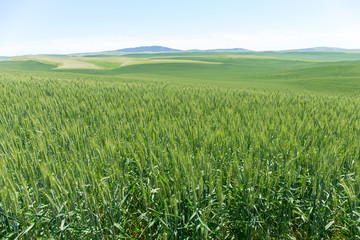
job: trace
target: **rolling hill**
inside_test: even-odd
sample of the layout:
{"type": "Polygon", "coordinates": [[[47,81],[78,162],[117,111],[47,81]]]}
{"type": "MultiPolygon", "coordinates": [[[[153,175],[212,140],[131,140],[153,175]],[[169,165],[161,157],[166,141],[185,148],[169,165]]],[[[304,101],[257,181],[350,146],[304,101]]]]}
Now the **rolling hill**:
{"type": "Polygon", "coordinates": [[[213,85],[229,88],[243,88],[270,89],[319,92],[347,94],[360,90],[360,54],[336,52],[235,52],[228,53],[215,52],[162,52],[164,53],[126,54],[119,56],[59,57],[49,56],[36,56],[18,57],[0,61],[0,70],[17,70],[49,72],[67,72],[81,74],[90,74],[152,81],[156,79],[162,79],[170,82],[213,85]]]}

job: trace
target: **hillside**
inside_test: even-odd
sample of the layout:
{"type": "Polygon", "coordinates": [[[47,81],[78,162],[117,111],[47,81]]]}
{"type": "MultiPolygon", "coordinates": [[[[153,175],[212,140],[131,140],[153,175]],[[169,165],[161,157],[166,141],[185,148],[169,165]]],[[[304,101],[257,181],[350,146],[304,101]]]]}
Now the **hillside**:
{"type": "Polygon", "coordinates": [[[70,57],[38,56],[18,57],[0,61],[0,70],[16,70],[81,73],[117,77],[142,79],[151,81],[156,78],[178,83],[187,83],[205,85],[214,85],[229,88],[253,88],[265,90],[277,89],[281,90],[288,89],[294,91],[306,91],[330,94],[351,94],[360,90],[360,83],[359,79],[360,73],[360,54],[325,52],[253,52],[249,53],[235,52],[225,54],[218,52],[177,52],[179,53],[129,54],[118,56],[101,57],[97,56],[87,57],[70,57]]]}

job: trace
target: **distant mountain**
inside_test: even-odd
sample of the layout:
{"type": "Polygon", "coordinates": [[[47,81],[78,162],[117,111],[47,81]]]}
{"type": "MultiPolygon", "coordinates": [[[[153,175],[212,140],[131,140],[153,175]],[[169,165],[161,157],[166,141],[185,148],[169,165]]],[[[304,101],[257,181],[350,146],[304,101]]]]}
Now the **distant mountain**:
{"type": "Polygon", "coordinates": [[[288,50],[284,50],[281,52],[349,52],[354,51],[356,50],[340,48],[330,47],[315,47],[313,48],[296,49],[288,50]]]}
{"type": "Polygon", "coordinates": [[[142,47],[128,48],[127,48],[116,50],[117,52],[126,53],[155,53],[174,52],[251,52],[251,50],[241,48],[223,49],[217,49],[201,50],[197,49],[185,50],[185,51],[177,49],[169,48],[161,46],[140,46],[142,47]]]}
{"type": "Polygon", "coordinates": [[[214,49],[204,50],[194,49],[188,50],[185,52],[254,52],[251,50],[240,48],[233,48],[231,49],[214,49]]]}
{"type": "Polygon", "coordinates": [[[143,46],[139,47],[131,48],[127,48],[116,50],[116,51],[124,53],[153,53],[170,52],[182,52],[182,50],[175,49],[159,46],[143,46]]]}
{"type": "MultiPolygon", "coordinates": [[[[243,53],[250,52],[248,53],[255,52],[262,52],[260,51],[254,51],[242,48],[217,49],[208,49],[202,50],[198,49],[182,50],[176,49],[160,46],[142,46],[138,47],[130,48],[125,48],[117,50],[113,50],[98,52],[77,53],[69,54],[44,54],[50,56],[86,57],[98,57],[120,56],[128,54],[141,53],[179,53],[183,52],[184,53],[191,52],[208,53],[215,52],[219,53],[234,52],[243,53]]],[[[292,49],[288,50],[268,51],[271,52],[331,52],[356,53],[360,53],[360,49],[348,49],[332,47],[313,47],[315,48],[292,49]]],[[[0,59],[6,59],[11,57],[0,56],[0,59]]],[[[24,56],[29,56],[28,54],[24,56]]]]}
{"type": "Polygon", "coordinates": [[[67,54],[67,56],[76,57],[97,56],[119,56],[128,54],[143,53],[165,53],[196,52],[254,52],[251,50],[243,49],[243,48],[221,49],[220,49],[198,50],[200,49],[182,50],[176,49],[160,46],[141,46],[139,47],[129,48],[125,48],[111,51],[93,52],[83,53],[79,53],[67,54]]]}

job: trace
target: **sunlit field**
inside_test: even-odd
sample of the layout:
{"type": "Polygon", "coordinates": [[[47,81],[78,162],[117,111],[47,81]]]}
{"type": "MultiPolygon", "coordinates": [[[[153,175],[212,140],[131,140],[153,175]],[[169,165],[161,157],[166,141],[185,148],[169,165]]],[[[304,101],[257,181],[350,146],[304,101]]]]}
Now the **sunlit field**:
{"type": "Polygon", "coordinates": [[[0,61],[0,239],[265,239],[356,239],[360,234],[359,222],[360,218],[360,54],[304,53],[209,54],[166,54],[87,57],[71,59],[42,58],[14,59],[0,61]]]}

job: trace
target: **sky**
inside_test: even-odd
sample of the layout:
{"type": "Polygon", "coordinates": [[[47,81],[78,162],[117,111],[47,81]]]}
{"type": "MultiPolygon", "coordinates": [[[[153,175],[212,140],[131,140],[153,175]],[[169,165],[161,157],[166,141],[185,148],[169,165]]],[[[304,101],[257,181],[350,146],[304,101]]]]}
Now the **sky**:
{"type": "Polygon", "coordinates": [[[132,47],[158,45],[185,50],[190,49],[238,48],[244,48],[258,51],[294,49],[323,46],[360,49],[360,0],[196,0],[54,0],[0,0],[0,56],[10,56],[32,54],[56,54],[103,51],[132,47]]]}

